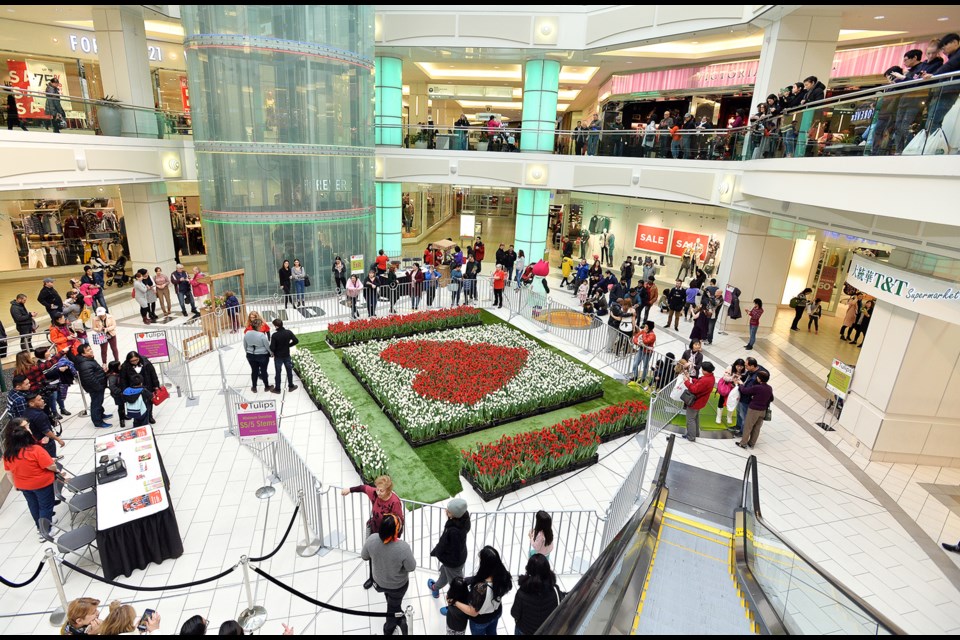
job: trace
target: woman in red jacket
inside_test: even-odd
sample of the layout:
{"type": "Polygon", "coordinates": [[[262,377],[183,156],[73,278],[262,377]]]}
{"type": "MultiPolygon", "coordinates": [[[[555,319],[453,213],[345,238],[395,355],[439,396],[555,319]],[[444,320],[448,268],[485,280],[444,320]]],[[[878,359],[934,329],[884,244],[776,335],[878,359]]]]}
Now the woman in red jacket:
{"type": "Polygon", "coordinates": [[[694,379],[690,378],[689,371],[684,372],[684,383],[687,389],[694,395],[694,399],[686,408],[686,428],[687,432],[684,437],[694,443],[700,432],[699,418],[700,412],[707,404],[715,386],[715,379],[713,373],[715,369],[714,364],[706,360],[701,366],[701,377],[694,379]]]}

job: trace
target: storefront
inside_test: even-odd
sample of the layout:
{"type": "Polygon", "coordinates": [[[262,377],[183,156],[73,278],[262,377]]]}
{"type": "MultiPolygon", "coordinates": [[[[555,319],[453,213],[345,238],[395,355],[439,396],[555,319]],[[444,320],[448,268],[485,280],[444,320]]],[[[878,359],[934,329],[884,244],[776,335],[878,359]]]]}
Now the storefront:
{"type": "MultiPolygon", "coordinates": [[[[420,247],[431,241],[452,237],[456,242],[463,231],[461,227],[462,213],[474,216],[473,236],[493,233],[493,241],[511,243],[514,237],[517,190],[512,188],[403,183],[403,207],[402,212],[403,240],[405,247],[420,247]]],[[[408,249],[405,254],[416,255],[420,250],[408,249]]]]}
{"type": "MultiPolygon", "coordinates": [[[[842,301],[857,292],[851,285],[844,283],[844,279],[854,258],[858,256],[883,260],[887,260],[895,249],[892,245],[888,245],[871,240],[827,231],[823,232],[824,240],[820,248],[820,253],[810,285],[814,289],[816,298],[822,302],[824,312],[835,315],[842,301]]],[[[840,309],[840,313],[845,312],[845,307],[840,309]]]]}
{"type": "Polygon", "coordinates": [[[41,274],[64,266],[79,272],[80,265],[88,264],[96,256],[107,262],[113,262],[123,255],[129,256],[120,190],[117,186],[93,187],[2,192],[0,199],[0,271],[38,270],[41,274]]]}

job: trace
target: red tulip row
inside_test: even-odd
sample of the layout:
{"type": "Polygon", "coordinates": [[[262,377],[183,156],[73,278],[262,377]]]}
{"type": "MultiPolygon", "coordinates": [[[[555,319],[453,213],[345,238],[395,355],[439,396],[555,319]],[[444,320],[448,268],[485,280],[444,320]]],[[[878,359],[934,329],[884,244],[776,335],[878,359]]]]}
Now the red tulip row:
{"type": "Polygon", "coordinates": [[[462,306],[449,309],[441,309],[415,312],[410,314],[375,317],[347,322],[334,322],[329,325],[327,339],[333,347],[339,347],[363,341],[405,336],[433,330],[447,329],[480,324],[480,310],[467,306],[462,306]]]}
{"type": "Polygon", "coordinates": [[[639,401],[631,401],[615,405],[541,429],[511,436],[507,435],[492,443],[480,444],[469,450],[461,450],[461,468],[469,474],[480,488],[489,493],[518,482],[522,484],[545,473],[572,466],[595,455],[602,435],[618,432],[644,419],[647,405],[639,401]]]}

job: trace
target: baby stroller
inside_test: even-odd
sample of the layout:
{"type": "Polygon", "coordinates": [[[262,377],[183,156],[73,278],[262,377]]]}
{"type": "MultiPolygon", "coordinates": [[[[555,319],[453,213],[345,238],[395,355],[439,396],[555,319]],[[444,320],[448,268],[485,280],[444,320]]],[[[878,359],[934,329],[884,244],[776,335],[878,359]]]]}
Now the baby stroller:
{"type": "Polygon", "coordinates": [[[107,284],[114,284],[119,288],[130,282],[130,277],[125,272],[127,261],[126,255],[121,255],[115,263],[111,265],[104,264],[107,278],[107,284]]]}

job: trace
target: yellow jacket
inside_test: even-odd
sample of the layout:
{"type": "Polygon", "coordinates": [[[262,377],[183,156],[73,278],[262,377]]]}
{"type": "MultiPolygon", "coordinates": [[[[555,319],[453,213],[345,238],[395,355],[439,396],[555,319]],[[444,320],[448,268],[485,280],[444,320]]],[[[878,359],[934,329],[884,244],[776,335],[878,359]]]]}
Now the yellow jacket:
{"type": "Polygon", "coordinates": [[[574,264],[572,259],[568,257],[564,257],[561,264],[562,274],[564,278],[568,278],[571,274],[572,270],[574,264]]]}

